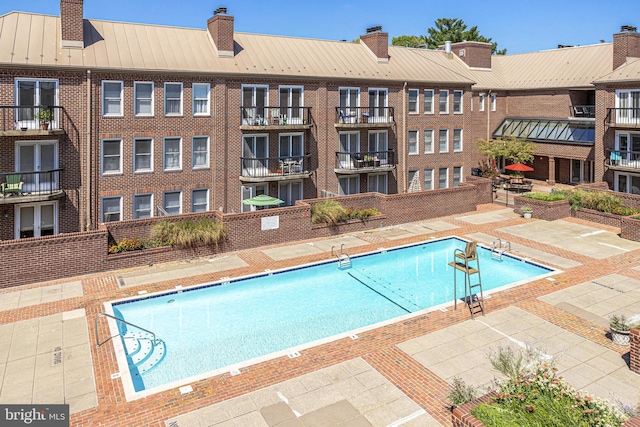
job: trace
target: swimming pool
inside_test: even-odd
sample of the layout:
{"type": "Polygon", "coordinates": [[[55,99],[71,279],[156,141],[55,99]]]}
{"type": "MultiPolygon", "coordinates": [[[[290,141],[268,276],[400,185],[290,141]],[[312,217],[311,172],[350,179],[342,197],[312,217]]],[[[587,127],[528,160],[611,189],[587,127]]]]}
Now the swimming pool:
{"type": "MultiPolygon", "coordinates": [[[[117,326],[123,337],[118,343],[126,361],[119,368],[130,377],[134,394],[152,392],[252,364],[265,359],[291,354],[319,343],[348,335],[449,303],[453,300],[453,269],[446,264],[453,260],[454,249],[463,249],[466,241],[456,238],[448,238],[417,245],[385,250],[352,258],[352,268],[339,269],[334,261],[220,283],[113,302],[113,312],[117,317],[154,332],[161,341],[153,345],[149,336],[119,322],[117,326]]],[[[552,274],[552,269],[509,256],[500,261],[492,260],[490,250],[478,247],[483,287],[487,291],[552,274]]],[[[458,273],[458,296],[464,295],[463,275],[458,273]]]]}

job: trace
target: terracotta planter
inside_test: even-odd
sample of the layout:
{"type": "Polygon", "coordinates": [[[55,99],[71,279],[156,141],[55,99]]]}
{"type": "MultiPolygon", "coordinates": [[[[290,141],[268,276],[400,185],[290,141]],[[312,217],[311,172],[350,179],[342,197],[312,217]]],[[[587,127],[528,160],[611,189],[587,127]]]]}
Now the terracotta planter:
{"type": "Polygon", "coordinates": [[[40,123],[40,126],[41,130],[48,130],[49,128],[49,123],[40,123]]]}
{"type": "Polygon", "coordinates": [[[625,346],[629,345],[630,339],[629,340],[630,331],[622,331],[611,328],[610,329],[612,341],[612,342],[619,345],[625,346]]]}

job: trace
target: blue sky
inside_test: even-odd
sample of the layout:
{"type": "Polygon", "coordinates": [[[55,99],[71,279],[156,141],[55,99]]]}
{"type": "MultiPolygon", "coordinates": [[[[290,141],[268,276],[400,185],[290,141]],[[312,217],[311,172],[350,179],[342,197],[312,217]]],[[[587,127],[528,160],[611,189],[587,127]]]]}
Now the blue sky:
{"type": "MultiPolygon", "coordinates": [[[[481,34],[498,42],[499,48],[507,48],[509,54],[528,52],[556,48],[558,44],[583,45],[598,43],[602,40],[609,42],[622,25],[640,26],[637,0],[614,0],[606,3],[601,0],[568,1],[564,0],[451,0],[447,1],[393,0],[343,1],[333,0],[316,1],[300,0],[296,1],[276,0],[263,1],[235,0],[112,0],[106,1],[84,0],[85,18],[200,28],[204,28],[214,9],[224,5],[235,18],[235,31],[337,40],[352,40],[364,33],[367,27],[381,24],[391,37],[405,34],[418,35],[426,33],[439,17],[462,18],[469,27],[477,25],[481,34]]],[[[59,15],[59,0],[0,0],[0,14],[16,10],[59,15]]]]}

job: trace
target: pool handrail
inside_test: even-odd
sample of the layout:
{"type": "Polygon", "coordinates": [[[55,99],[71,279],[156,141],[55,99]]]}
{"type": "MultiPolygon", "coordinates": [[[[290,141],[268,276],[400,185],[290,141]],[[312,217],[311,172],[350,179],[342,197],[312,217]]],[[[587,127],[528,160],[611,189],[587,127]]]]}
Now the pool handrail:
{"type": "Polygon", "coordinates": [[[114,316],[107,313],[101,313],[96,316],[95,321],[95,325],[96,345],[98,349],[104,344],[113,338],[120,335],[119,334],[108,338],[104,342],[99,342],[99,336],[98,331],[99,325],[98,320],[102,317],[107,317],[113,319],[118,322],[121,322],[125,324],[139,329],[147,333],[152,335],[153,339],[153,345],[157,344],[159,340],[158,340],[153,332],[114,316]]]}

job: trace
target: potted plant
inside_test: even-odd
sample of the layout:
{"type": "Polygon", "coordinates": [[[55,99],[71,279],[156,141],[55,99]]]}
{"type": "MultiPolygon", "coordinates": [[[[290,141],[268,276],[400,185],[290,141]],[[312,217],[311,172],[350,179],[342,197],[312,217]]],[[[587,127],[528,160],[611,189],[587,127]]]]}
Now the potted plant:
{"type": "Polygon", "coordinates": [[[630,324],[629,324],[628,320],[624,314],[614,315],[610,318],[609,325],[612,339],[613,343],[620,345],[629,345],[630,324]]]}
{"type": "Polygon", "coordinates": [[[49,128],[49,123],[53,120],[54,116],[53,110],[50,108],[42,107],[41,106],[38,114],[38,118],[40,123],[40,128],[43,130],[48,130],[49,128]]]}
{"type": "Polygon", "coordinates": [[[373,157],[369,155],[365,155],[364,158],[364,167],[372,167],[373,165],[373,157]]]}
{"type": "Polygon", "coordinates": [[[529,219],[532,218],[532,208],[527,206],[522,206],[520,209],[525,219],[529,219]]]}

